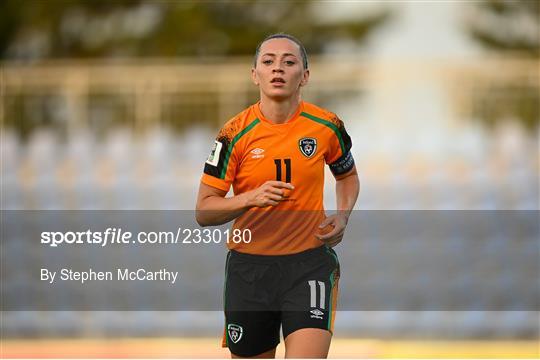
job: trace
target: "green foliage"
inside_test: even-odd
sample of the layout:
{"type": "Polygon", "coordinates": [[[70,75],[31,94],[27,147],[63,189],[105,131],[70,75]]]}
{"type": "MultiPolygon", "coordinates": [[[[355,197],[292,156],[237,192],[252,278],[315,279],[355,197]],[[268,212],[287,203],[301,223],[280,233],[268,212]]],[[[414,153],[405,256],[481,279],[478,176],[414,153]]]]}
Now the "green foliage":
{"type": "Polygon", "coordinates": [[[540,57],[540,1],[536,0],[489,0],[475,3],[477,13],[475,17],[469,24],[469,30],[471,37],[488,49],[497,51],[521,53],[536,57],[540,57]]]}
{"type": "Polygon", "coordinates": [[[257,43],[268,34],[282,31],[291,33],[300,38],[311,54],[321,53],[329,40],[351,39],[361,44],[371,32],[389,19],[390,14],[385,12],[356,19],[329,24],[323,23],[313,14],[311,1],[275,1],[247,0],[225,1],[198,1],[78,0],[3,0],[0,4],[0,58],[5,59],[28,59],[77,57],[82,58],[126,56],[211,56],[252,54],[257,43]]]}
{"type": "MultiPolygon", "coordinates": [[[[489,0],[480,2],[474,4],[476,12],[469,25],[470,36],[487,49],[495,53],[515,55],[536,58],[540,57],[540,0],[489,0]]],[[[474,116],[482,120],[490,128],[503,118],[513,118],[520,122],[526,129],[532,132],[537,130],[540,120],[540,88],[538,71],[531,82],[527,81],[519,86],[510,83],[492,85],[478,91],[473,100],[474,106],[474,116]]]]}

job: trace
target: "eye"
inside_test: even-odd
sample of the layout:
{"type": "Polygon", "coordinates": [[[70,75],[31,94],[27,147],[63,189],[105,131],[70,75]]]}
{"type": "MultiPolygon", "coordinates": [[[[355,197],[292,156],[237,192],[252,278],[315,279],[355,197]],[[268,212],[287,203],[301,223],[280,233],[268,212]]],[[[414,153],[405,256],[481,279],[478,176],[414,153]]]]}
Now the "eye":
{"type": "Polygon", "coordinates": [[[286,64],[290,66],[294,65],[296,63],[293,61],[289,60],[284,62],[286,63],[286,64]]]}
{"type": "Polygon", "coordinates": [[[266,65],[270,65],[272,62],[272,60],[268,59],[267,60],[263,60],[262,63],[266,65]]]}

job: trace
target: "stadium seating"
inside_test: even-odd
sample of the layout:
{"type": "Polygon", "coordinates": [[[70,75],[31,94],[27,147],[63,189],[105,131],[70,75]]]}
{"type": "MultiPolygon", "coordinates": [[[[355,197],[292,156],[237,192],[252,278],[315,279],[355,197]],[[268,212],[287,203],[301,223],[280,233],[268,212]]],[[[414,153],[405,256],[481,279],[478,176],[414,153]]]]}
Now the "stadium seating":
{"type": "MultiPolygon", "coordinates": [[[[525,155],[518,160],[497,159],[481,153],[471,159],[442,158],[437,161],[420,156],[400,161],[358,153],[356,157],[363,188],[356,208],[368,214],[360,233],[348,232],[344,243],[337,248],[342,266],[340,309],[337,319],[339,333],[372,336],[397,336],[494,337],[507,338],[538,335],[538,301],[539,297],[538,266],[521,266],[536,263],[540,254],[538,240],[528,232],[509,234],[496,221],[477,229],[458,228],[444,232],[422,228],[422,223],[411,219],[409,228],[386,229],[384,210],[439,210],[538,210],[538,164],[525,155]],[[472,295],[480,290],[486,295],[480,300],[472,295]]],[[[193,209],[201,170],[214,133],[200,128],[195,128],[176,138],[162,131],[155,131],[139,140],[123,130],[112,132],[103,140],[86,133],[80,133],[64,142],[51,132],[38,131],[25,143],[9,131],[2,133],[2,210],[100,209],[133,210],[193,209]]],[[[152,312],[162,299],[144,288],[135,290],[140,297],[135,301],[146,305],[139,311],[4,311],[3,316],[3,331],[6,336],[41,334],[66,336],[111,334],[124,336],[213,334],[221,325],[221,314],[209,302],[207,310],[152,312]]],[[[3,265],[3,290],[9,302],[26,297],[23,280],[39,271],[36,264],[45,256],[50,264],[65,261],[52,251],[45,253],[37,246],[33,252],[25,252],[18,232],[4,233],[3,251],[10,254],[3,265]]],[[[206,301],[204,291],[212,286],[220,294],[223,284],[224,248],[215,247],[192,258],[183,258],[183,266],[197,270],[199,283],[190,283],[189,294],[202,304],[206,301]]],[[[129,284],[124,288],[108,288],[109,293],[93,293],[91,298],[80,298],[83,294],[68,290],[40,299],[46,309],[48,303],[69,304],[79,300],[98,304],[109,296],[118,296],[120,302],[129,303],[135,299],[123,298],[129,291],[129,284]]],[[[89,252],[84,254],[73,253],[71,261],[101,265],[98,253],[89,252]]],[[[121,259],[137,259],[146,256],[140,248],[131,247],[117,256],[121,259]]],[[[335,197],[331,178],[325,191],[327,208],[334,207],[335,197]]],[[[164,249],[152,261],[175,261],[177,253],[164,249]]]]}

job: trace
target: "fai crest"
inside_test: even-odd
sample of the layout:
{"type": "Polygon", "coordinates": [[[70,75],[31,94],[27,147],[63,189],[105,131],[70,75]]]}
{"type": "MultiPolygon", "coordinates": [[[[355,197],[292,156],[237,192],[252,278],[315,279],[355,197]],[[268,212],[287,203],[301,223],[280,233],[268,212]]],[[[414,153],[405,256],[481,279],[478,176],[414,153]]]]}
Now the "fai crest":
{"type": "Polygon", "coordinates": [[[299,148],[303,155],[309,158],[313,156],[315,154],[317,147],[317,140],[314,138],[306,137],[299,140],[299,148]]]}
{"type": "Polygon", "coordinates": [[[242,337],[243,331],[242,327],[238,325],[234,324],[228,324],[228,328],[227,326],[229,338],[235,343],[239,342],[242,337]]]}

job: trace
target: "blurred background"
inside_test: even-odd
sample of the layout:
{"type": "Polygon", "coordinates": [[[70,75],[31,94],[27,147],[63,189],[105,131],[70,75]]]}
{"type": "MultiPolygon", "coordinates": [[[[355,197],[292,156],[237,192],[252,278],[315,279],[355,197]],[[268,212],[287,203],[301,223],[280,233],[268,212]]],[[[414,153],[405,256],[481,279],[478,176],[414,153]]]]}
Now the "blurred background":
{"type": "MultiPolygon", "coordinates": [[[[1,210],[162,210],[193,209],[202,168],[220,125],[258,99],[258,91],[249,78],[255,46],[268,34],[284,31],[302,40],[309,54],[311,77],[303,98],[335,112],[343,119],[353,140],[353,151],[362,184],[357,210],[539,210],[540,31],[540,2],[533,0],[490,0],[473,2],[259,1],[100,1],[71,0],[31,1],[5,0],[0,3],[0,34],[1,210]]],[[[149,313],[145,312],[2,312],[2,339],[4,356],[38,356],[135,357],[142,353],[149,357],[184,356],[226,357],[218,348],[223,316],[218,312],[149,313]],[[147,346],[138,347],[125,338],[147,337],[147,346]],[[123,338],[113,348],[103,337],[123,338]],[[77,337],[66,346],[65,337],[77,337]]],[[[383,311],[338,313],[332,357],[445,356],[538,357],[539,311],[530,311],[383,311]]],[[[497,250],[488,239],[473,248],[479,260],[497,250]]],[[[335,208],[333,181],[328,175],[325,202],[327,209],[335,208]]],[[[534,239],[523,255],[534,260],[540,257],[539,239],[534,239]]],[[[508,292],[525,285],[508,282],[508,292]]],[[[538,277],[529,279],[537,287],[538,277]]],[[[428,281],[445,281],[435,276],[428,281]]]]}

